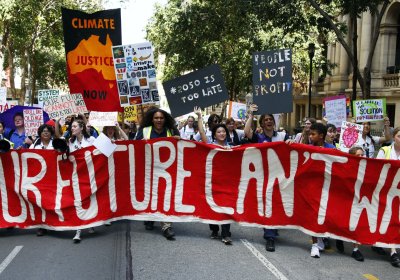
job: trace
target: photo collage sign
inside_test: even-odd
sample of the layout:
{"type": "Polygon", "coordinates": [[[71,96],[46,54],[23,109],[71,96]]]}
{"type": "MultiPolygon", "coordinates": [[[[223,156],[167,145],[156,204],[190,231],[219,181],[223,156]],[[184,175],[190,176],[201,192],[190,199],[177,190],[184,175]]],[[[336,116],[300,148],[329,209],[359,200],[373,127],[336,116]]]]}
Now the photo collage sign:
{"type": "Polygon", "coordinates": [[[112,49],[115,71],[121,107],[143,104],[155,103],[159,103],[159,97],[156,78],[156,71],[152,46],[150,42],[145,42],[145,43],[115,46],[112,49]]]}

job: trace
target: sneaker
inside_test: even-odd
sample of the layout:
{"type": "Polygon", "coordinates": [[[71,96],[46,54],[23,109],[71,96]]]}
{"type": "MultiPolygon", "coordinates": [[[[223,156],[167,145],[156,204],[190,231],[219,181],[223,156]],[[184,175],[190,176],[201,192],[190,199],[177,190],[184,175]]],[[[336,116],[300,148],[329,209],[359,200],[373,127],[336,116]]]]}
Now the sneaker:
{"type": "Polygon", "coordinates": [[[390,258],[390,263],[391,261],[392,266],[396,267],[400,267],[400,259],[397,253],[393,253],[395,254],[392,254],[390,258]]]}
{"type": "Polygon", "coordinates": [[[317,239],[317,243],[316,243],[319,250],[323,251],[325,248],[325,244],[322,238],[318,237],[317,239]]]}
{"type": "Polygon", "coordinates": [[[344,253],[344,242],[341,240],[336,240],[336,246],[337,250],[341,253],[344,253]]]}
{"type": "Polygon", "coordinates": [[[352,254],[351,256],[357,261],[363,262],[364,260],[364,258],[361,252],[359,251],[361,250],[356,249],[358,250],[353,250],[352,254]]]}
{"type": "Polygon", "coordinates": [[[380,255],[386,255],[386,253],[384,249],[380,247],[372,246],[371,249],[375,252],[380,255]]]}
{"type": "Polygon", "coordinates": [[[47,232],[47,230],[42,228],[39,228],[36,233],[37,236],[42,236],[46,234],[47,232]]]}
{"type": "Polygon", "coordinates": [[[163,231],[164,238],[165,236],[167,240],[175,240],[174,235],[175,237],[175,233],[174,233],[171,228],[168,228],[163,231]]]}
{"type": "Polygon", "coordinates": [[[81,230],[77,230],[75,236],[73,238],[73,242],[76,243],[80,243],[81,239],[80,237],[81,235],[81,230]]]}
{"type": "Polygon", "coordinates": [[[88,232],[91,234],[95,233],[95,231],[93,227],[92,227],[90,228],[89,228],[88,232]]]}
{"type": "Polygon", "coordinates": [[[219,235],[218,237],[218,231],[212,231],[210,237],[212,239],[218,239],[219,235]]]}
{"type": "Polygon", "coordinates": [[[330,239],[328,238],[322,238],[324,245],[324,249],[330,249],[331,248],[330,243],[330,239]]]}
{"type": "Polygon", "coordinates": [[[275,251],[275,247],[274,240],[273,238],[268,238],[266,242],[266,251],[270,252],[274,252],[275,251]]]}
{"type": "Polygon", "coordinates": [[[230,237],[223,237],[221,241],[226,245],[232,245],[232,239],[231,241],[230,237]]]}
{"type": "Polygon", "coordinates": [[[313,244],[311,250],[311,257],[316,258],[320,258],[320,254],[318,244],[316,243],[317,244],[313,244]]]}

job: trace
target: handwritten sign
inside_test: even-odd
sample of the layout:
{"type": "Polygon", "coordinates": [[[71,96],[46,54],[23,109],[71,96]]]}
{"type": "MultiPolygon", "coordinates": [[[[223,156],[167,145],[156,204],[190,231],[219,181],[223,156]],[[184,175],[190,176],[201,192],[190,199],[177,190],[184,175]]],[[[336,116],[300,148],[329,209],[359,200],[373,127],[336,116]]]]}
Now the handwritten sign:
{"type": "Polygon", "coordinates": [[[230,101],[229,103],[228,112],[228,117],[231,117],[236,120],[244,120],[246,117],[246,104],[235,102],[230,101]]]}
{"type": "Polygon", "coordinates": [[[341,127],[343,121],[346,121],[347,116],[346,101],[346,96],[335,96],[333,97],[329,97],[324,99],[325,116],[330,124],[334,124],[337,128],[341,127]]]}
{"type": "Polygon", "coordinates": [[[2,113],[7,110],[10,109],[15,106],[18,105],[18,100],[9,100],[4,104],[0,104],[0,113],[2,113]]]}
{"type": "Polygon", "coordinates": [[[60,95],[60,91],[57,89],[44,89],[42,90],[38,90],[38,102],[39,106],[43,108],[43,105],[44,101],[58,97],[60,95]]]}
{"type": "Polygon", "coordinates": [[[281,50],[261,52],[254,53],[252,57],[253,63],[253,102],[258,105],[258,113],[262,114],[265,113],[285,113],[293,111],[292,82],[292,53],[290,49],[281,49],[281,50]]]}
{"type": "Polygon", "coordinates": [[[43,114],[43,110],[41,109],[24,109],[23,112],[24,117],[24,121],[25,135],[29,136],[33,135],[37,135],[38,129],[44,122],[43,114]]]}
{"type": "Polygon", "coordinates": [[[215,64],[202,69],[163,83],[164,90],[168,101],[172,116],[178,117],[193,111],[194,105],[203,108],[223,102],[229,98],[227,90],[225,86],[223,77],[219,66],[215,64]]]}
{"type": "Polygon", "coordinates": [[[357,100],[353,101],[353,108],[354,116],[356,120],[356,122],[366,122],[383,120],[386,115],[386,99],[372,99],[370,100],[357,100]]]}
{"type": "Polygon", "coordinates": [[[115,126],[115,124],[117,121],[118,112],[101,112],[91,111],[89,117],[89,123],[93,126],[97,127],[110,126],[115,126]]]}
{"type": "Polygon", "coordinates": [[[75,114],[83,113],[87,112],[87,109],[85,103],[81,94],[67,94],[65,95],[60,95],[59,97],[51,98],[47,99],[43,101],[43,107],[45,111],[49,114],[50,119],[57,119],[64,118],[67,116],[75,114]]]}
{"type": "Polygon", "coordinates": [[[344,152],[348,152],[351,147],[356,146],[362,146],[362,137],[363,125],[361,125],[354,123],[343,121],[341,127],[341,132],[339,142],[339,149],[344,152]]]}

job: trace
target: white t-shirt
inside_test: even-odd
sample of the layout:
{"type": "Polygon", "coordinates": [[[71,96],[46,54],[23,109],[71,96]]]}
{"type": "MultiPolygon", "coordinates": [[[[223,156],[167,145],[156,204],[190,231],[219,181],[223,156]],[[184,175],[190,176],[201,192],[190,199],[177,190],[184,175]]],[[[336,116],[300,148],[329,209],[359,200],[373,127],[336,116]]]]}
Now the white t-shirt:
{"type": "MultiPolygon", "coordinates": [[[[208,139],[208,143],[212,143],[213,142],[212,137],[212,133],[210,129],[209,131],[208,127],[205,132],[208,139]]],[[[201,137],[199,132],[194,136],[194,140],[199,142],[201,141],[201,137]]]]}
{"type": "Polygon", "coordinates": [[[48,145],[46,146],[43,145],[43,143],[41,143],[35,146],[35,141],[34,143],[30,145],[29,149],[45,149],[52,150],[54,149],[52,144],[52,140],[50,140],[48,145]]]}
{"type": "Polygon", "coordinates": [[[182,128],[181,127],[180,133],[180,137],[183,139],[190,140],[190,137],[193,136],[194,138],[195,133],[194,128],[191,128],[187,125],[182,128]]]}
{"type": "Polygon", "coordinates": [[[69,146],[70,152],[72,152],[79,149],[91,146],[95,140],[96,139],[92,136],[88,137],[90,138],[82,138],[82,141],[78,141],[77,137],[73,143],[72,144],[69,140],[69,146]]]}
{"type": "MultiPolygon", "coordinates": [[[[375,148],[373,143],[372,142],[370,137],[366,137],[366,139],[365,141],[362,137],[360,141],[360,145],[364,150],[365,152],[369,151],[369,158],[374,158],[375,148]]],[[[375,144],[379,144],[379,141],[380,137],[376,136],[372,136],[373,140],[374,140],[375,144]]]]}

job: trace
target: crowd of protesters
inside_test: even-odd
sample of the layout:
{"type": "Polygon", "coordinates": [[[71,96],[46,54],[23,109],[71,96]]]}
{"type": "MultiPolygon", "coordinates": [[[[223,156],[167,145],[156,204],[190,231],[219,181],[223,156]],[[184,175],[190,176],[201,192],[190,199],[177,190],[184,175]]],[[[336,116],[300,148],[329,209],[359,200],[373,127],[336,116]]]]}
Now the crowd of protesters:
{"type": "MultiPolygon", "coordinates": [[[[166,137],[195,141],[199,141],[227,149],[232,149],[232,147],[249,143],[258,143],[284,141],[288,144],[297,143],[334,149],[338,148],[339,136],[337,128],[331,124],[326,124],[326,120],[318,120],[311,118],[304,118],[302,131],[291,135],[282,127],[277,128],[276,121],[273,114],[262,114],[258,119],[258,125],[256,125],[255,116],[258,108],[254,103],[248,110],[247,122],[243,123],[232,118],[224,119],[216,114],[210,114],[205,124],[200,108],[195,108],[193,112],[197,119],[192,114],[183,122],[177,124],[170,114],[165,111],[155,107],[148,110],[144,115],[138,128],[135,123],[124,122],[104,127],[102,131],[88,124],[88,115],[70,116],[60,122],[52,120],[40,126],[36,136],[25,136],[24,119],[22,113],[16,113],[14,117],[15,128],[12,129],[5,127],[4,123],[0,122],[0,141],[7,141],[12,149],[58,149],[54,140],[62,140],[70,152],[83,148],[91,146],[96,138],[102,133],[109,138],[112,142],[124,140],[145,140],[166,137]]],[[[382,134],[378,136],[371,136],[371,122],[363,123],[362,145],[350,148],[349,153],[357,156],[364,157],[396,160],[400,160],[400,128],[390,128],[390,123],[386,117],[382,134]]],[[[221,234],[219,235],[220,225],[209,224],[211,239],[221,239],[225,245],[232,245],[230,224],[221,224],[221,234]]],[[[320,252],[330,247],[330,239],[312,236],[311,257],[320,258],[320,252]]],[[[275,241],[278,236],[278,230],[265,228],[263,234],[266,241],[266,251],[275,252],[275,241]]],[[[162,233],[167,240],[175,240],[175,235],[171,222],[162,222],[162,233]]],[[[390,261],[393,266],[400,267],[400,259],[394,247],[390,249],[390,261]]],[[[358,261],[363,261],[364,257],[359,249],[359,244],[353,244],[353,250],[351,256],[358,261]]],[[[343,241],[336,240],[336,249],[343,254],[344,250],[343,241]]],[[[154,230],[154,221],[145,221],[145,230],[154,230]]],[[[73,240],[76,244],[81,241],[81,230],[77,230],[73,240]]],[[[379,247],[371,247],[378,254],[385,255],[386,251],[379,247]]],[[[46,233],[46,229],[38,229],[36,235],[41,236],[46,233]]],[[[94,229],[90,227],[89,232],[93,233],[94,229]]],[[[111,224],[105,221],[106,226],[111,224]]]]}

